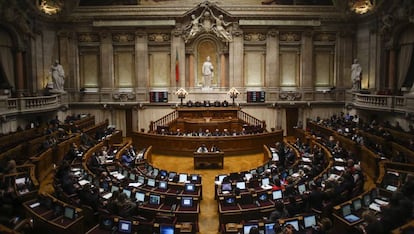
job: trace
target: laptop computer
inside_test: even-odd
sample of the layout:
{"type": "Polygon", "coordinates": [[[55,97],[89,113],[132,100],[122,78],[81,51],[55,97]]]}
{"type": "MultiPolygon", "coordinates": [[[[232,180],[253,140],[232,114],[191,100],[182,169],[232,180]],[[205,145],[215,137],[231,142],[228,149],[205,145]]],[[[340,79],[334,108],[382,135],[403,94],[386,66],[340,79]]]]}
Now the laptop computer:
{"type": "Polygon", "coordinates": [[[360,220],[360,217],[356,216],[357,215],[352,214],[351,207],[352,206],[348,204],[341,207],[341,209],[342,215],[345,220],[351,223],[352,223],[356,222],[360,220]]]}

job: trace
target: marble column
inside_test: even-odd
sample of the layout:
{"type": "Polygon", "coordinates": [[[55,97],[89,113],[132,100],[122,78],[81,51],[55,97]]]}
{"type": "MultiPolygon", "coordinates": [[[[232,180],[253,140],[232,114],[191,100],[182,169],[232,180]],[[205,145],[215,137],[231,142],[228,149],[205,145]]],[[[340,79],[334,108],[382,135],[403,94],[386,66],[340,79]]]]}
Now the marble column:
{"type": "Polygon", "coordinates": [[[195,83],[195,76],[194,59],[195,61],[194,55],[195,54],[191,53],[188,55],[189,59],[188,57],[189,63],[189,78],[188,76],[189,80],[188,81],[189,87],[194,87],[195,83]]]}
{"type": "Polygon", "coordinates": [[[15,86],[16,94],[19,97],[23,96],[23,93],[26,91],[25,86],[24,80],[23,57],[23,49],[19,48],[18,48],[15,54],[16,74],[15,86]]]}
{"type": "Polygon", "coordinates": [[[390,48],[388,52],[388,59],[389,63],[388,64],[388,89],[389,89],[392,91],[390,92],[394,92],[396,88],[396,80],[395,82],[396,76],[396,52],[394,48],[390,48]]]}
{"type": "Polygon", "coordinates": [[[101,32],[100,35],[101,40],[100,53],[100,58],[101,62],[100,65],[101,71],[101,75],[99,84],[100,86],[100,90],[104,92],[110,92],[114,88],[113,61],[113,51],[112,38],[111,33],[107,32],[101,32]]]}
{"type": "Polygon", "coordinates": [[[225,87],[227,86],[226,81],[226,60],[225,53],[223,52],[221,52],[220,57],[220,82],[216,85],[219,87],[225,87]]]}
{"type": "Polygon", "coordinates": [[[235,30],[233,33],[233,42],[230,43],[229,48],[229,87],[244,87],[243,81],[244,81],[243,77],[244,63],[243,64],[244,59],[243,32],[240,30],[235,30]]]}
{"type": "Polygon", "coordinates": [[[337,90],[348,88],[352,88],[351,75],[351,64],[353,63],[352,50],[352,38],[350,33],[344,32],[339,32],[337,35],[336,42],[335,61],[337,61],[336,66],[335,82],[337,90]]]}
{"type": "Polygon", "coordinates": [[[59,57],[58,59],[60,63],[63,67],[65,72],[65,82],[64,86],[66,91],[66,88],[74,88],[76,80],[73,76],[74,72],[74,68],[77,67],[75,61],[77,60],[73,59],[76,57],[73,45],[71,45],[71,39],[73,38],[73,34],[72,32],[64,31],[60,31],[59,33],[58,31],[59,49],[59,57]]]}
{"type": "Polygon", "coordinates": [[[301,83],[303,92],[304,91],[312,91],[314,90],[313,69],[313,42],[312,38],[313,34],[312,31],[304,31],[302,34],[301,58],[302,70],[302,79],[301,83]]]}
{"type": "Polygon", "coordinates": [[[266,46],[266,69],[265,67],[266,73],[266,78],[265,76],[266,81],[265,86],[277,92],[280,88],[280,73],[279,68],[280,70],[279,57],[279,32],[273,29],[267,33],[266,46]]]}
{"type": "Polygon", "coordinates": [[[135,73],[135,82],[134,86],[136,87],[136,91],[145,95],[147,94],[147,89],[149,85],[148,83],[149,79],[149,67],[148,50],[148,46],[147,33],[143,30],[137,30],[135,33],[135,68],[136,66],[135,73]]]}

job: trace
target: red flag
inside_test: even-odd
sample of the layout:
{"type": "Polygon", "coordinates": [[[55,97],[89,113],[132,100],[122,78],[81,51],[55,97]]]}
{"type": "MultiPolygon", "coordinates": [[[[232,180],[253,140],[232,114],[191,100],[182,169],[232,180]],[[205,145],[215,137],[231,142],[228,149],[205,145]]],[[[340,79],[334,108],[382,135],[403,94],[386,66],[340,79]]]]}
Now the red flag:
{"type": "Polygon", "coordinates": [[[175,68],[176,78],[176,82],[180,81],[179,80],[179,61],[178,52],[176,49],[176,63],[175,68]]]}

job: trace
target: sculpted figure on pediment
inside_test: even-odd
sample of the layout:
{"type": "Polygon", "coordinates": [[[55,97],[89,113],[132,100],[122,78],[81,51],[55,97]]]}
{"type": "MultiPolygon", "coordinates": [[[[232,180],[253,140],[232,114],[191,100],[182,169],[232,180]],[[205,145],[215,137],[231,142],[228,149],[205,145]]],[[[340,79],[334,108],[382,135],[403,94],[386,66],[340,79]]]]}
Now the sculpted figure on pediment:
{"type": "Polygon", "coordinates": [[[230,32],[230,28],[231,22],[225,22],[223,15],[215,16],[212,11],[208,6],[205,6],[203,10],[199,16],[192,14],[190,23],[184,28],[185,33],[184,38],[186,43],[201,33],[213,33],[222,40],[226,42],[232,42],[232,37],[230,32]]]}

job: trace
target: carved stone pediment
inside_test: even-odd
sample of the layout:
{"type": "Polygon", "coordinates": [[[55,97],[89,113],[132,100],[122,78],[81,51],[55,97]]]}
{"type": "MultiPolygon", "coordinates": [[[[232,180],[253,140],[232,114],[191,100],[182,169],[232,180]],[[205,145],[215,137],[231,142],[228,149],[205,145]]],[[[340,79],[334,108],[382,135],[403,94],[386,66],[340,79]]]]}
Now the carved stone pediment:
{"type": "Polygon", "coordinates": [[[186,43],[189,42],[200,35],[206,33],[213,34],[217,37],[224,42],[231,42],[232,40],[233,18],[230,14],[209,1],[206,1],[199,4],[194,8],[186,13],[183,19],[183,36],[186,43]]]}
{"type": "Polygon", "coordinates": [[[286,92],[282,92],[279,94],[279,98],[282,100],[291,101],[300,100],[301,98],[301,93],[299,92],[290,91],[286,92]]]}

